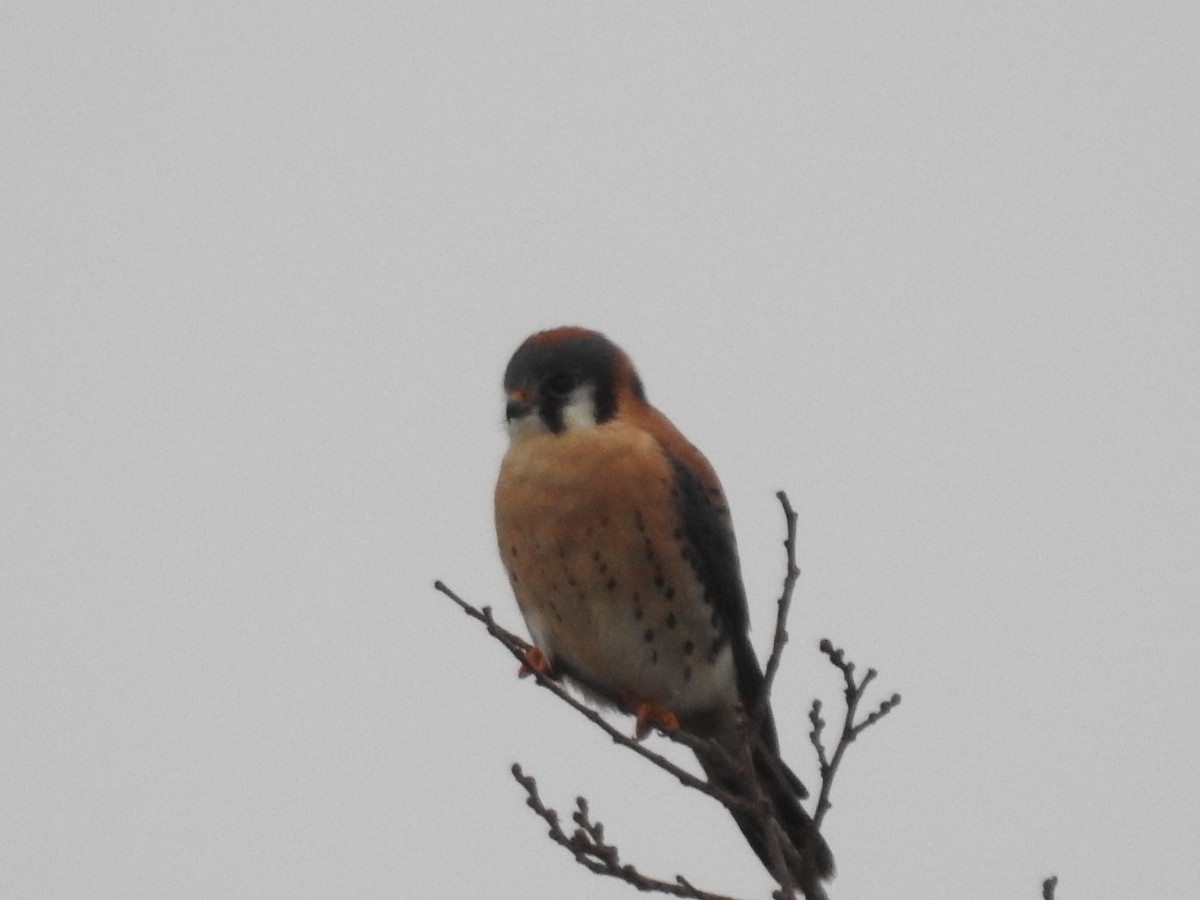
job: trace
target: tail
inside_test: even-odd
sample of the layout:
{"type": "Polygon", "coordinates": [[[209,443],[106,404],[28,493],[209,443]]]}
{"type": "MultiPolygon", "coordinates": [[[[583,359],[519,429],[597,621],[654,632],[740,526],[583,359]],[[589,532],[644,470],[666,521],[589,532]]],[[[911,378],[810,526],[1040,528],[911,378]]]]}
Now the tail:
{"type": "MultiPolygon", "coordinates": [[[[697,752],[697,757],[711,783],[737,796],[749,798],[757,794],[751,778],[756,779],[759,787],[770,803],[774,815],[795,852],[783,854],[793,879],[808,900],[829,900],[820,882],[834,875],[834,861],[828,845],[798,800],[803,794],[803,786],[778,755],[774,748],[759,741],[750,751],[753,767],[753,775],[746,764],[731,768],[725,754],[697,752]]],[[[750,846],[769,871],[775,870],[762,818],[752,810],[736,810],[731,813],[750,846]]],[[[745,759],[745,745],[729,749],[734,759],[745,759]]]]}

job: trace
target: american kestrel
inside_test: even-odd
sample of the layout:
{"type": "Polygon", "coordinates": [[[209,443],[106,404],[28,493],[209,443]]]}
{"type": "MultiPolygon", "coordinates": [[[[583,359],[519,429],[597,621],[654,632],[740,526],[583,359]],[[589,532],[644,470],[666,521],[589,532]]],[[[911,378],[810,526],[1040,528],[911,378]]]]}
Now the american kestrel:
{"type": "MultiPolygon", "coordinates": [[[[494,492],[498,544],[514,593],[535,644],[527,657],[531,666],[568,679],[594,700],[637,716],[639,733],[653,725],[712,738],[735,756],[750,745],[757,775],[794,850],[793,878],[809,898],[825,897],[819,881],[833,874],[832,854],[799,802],[804,789],[780,758],[774,723],[769,708],[761,719],[759,735],[747,736],[745,726],[762,690],[763,674],[748,638],[748,612],[729,509],[716,474],[704,456],[648,400],[629,357],[601,334],[573,326],[534,333],[515,352],[504,374],[509,445],[494,492]]],[[[712,782],[743,796],[752,791],[721,756],[699,753],[699,761],[712,782]]],[[[733,814],[752,848],[770,866],[760,818],[746,812],[733,814]]]]}

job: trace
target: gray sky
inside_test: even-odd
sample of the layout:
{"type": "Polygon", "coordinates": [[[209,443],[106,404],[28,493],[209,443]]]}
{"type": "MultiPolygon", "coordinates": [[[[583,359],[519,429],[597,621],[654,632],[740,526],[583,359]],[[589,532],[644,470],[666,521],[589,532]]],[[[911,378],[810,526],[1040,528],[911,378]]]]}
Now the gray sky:
{"type": "Polygon", "coordinates": [[[1193,754],[1200,737],[1200,453],[1200,15],[1193,4],[781,4],[745,10],[707,4],[132,4],[8,4],[0,17],[0,896],[7,898],[616,898],[633,890],[588,876],[547,840],[506,770],[519,759],[565,815],[582,791],[630,862],[748,898],[767,896],[769,884],[725,813],[619,750],[516,676],[511,659],[430,588],[437,577],[518,627],[491,533],[491,488],[504,445],[500,373],[527,332],[567,322],[603,329],[632,355],[654,400],[714,462],[733,504],[758,646],[764,648],[782,568],[779,488],[799,509],[802,580],[775,708],[789,759],[812,780],[805,711],[814,694],[836,708],[840,682],[814,648],[827,635],[905,702],[850,752],[826,830],[840,867],[834,898],[1032,898],[1053,871],[1063,898],[1190,897],[1199,883],[1200,773],[1193,754]]]}

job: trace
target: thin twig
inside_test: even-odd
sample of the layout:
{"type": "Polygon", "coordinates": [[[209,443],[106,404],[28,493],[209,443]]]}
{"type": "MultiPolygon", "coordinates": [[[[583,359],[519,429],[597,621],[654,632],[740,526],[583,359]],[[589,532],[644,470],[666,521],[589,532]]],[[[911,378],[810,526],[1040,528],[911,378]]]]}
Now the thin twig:
{"type": "Polygon", "coordinates": [[[844,692],[846,707],[841,734],[832,756],[828,758],[822,739],[825,723],[820,714],[822,707],[819,700],[815,700],[809,715],[813,728],[809,736],[816,750],[820,767],[822,785],[813,818],[818,829],[831,805],[829,798],[834,778],[840,766],[845,751],[861,732],[877,722],[901,702],[900,694],[894,694],[883,702],[861,722],[855,723],[856,712],[867,687],[878,675],[875,669],[869,669],[859,682],[854,678],[855,664],[845,659],[844,650],[835,648],[828,639],[822,639],[818,647],[842,673],[845,684],[844,692]]]}
{"type": "Polygon", "coordinates": [[[814,699],[808,716],[813,727],[810,733],[810,740],[816,750],[820,771],[823,775],[828,770],[829,766],[822,738],[823,733],[826,723],[820,714],[823,707],[820,699],[814,699]]]}
{"type": "Polygon", "coordinates": [[[781,661],[783,649],[789,638],[786,626],[796,583],[800,574],[796,561],[796,534],[798,517],[784,491],[779,491],[776,495],[782,506],[786,522],[786,537],[784,543],[786,559],[786,571],[782,590],[778,602],[772,649],[766,665],[762,687],[753,716],[755,722],[761,722],[769,707],[771,690],[781,661]]]}
{"type": "Polygon", "coordinates": [[[535,778],[525,774],[519,764],[514,764],[511,770],[515,780],[525,789],[527,796],[526,804],[549,825],[549,837],[569,851],[578,863],[596,874],[617,878],[643,891],[655,891],[672,896],[694,900],[735,900],[735,898],[698,889],[680,874],[671,882],[645,875],[630,864],[621,864],[618,849],[605,839],[602,823],[592,821],[587,800],[581,796],[577,798],[577,809],[571,816],[577,827],[572,836],[567,836],[560,824],[558,812],[544,804],[540,797],[535,778]]]}

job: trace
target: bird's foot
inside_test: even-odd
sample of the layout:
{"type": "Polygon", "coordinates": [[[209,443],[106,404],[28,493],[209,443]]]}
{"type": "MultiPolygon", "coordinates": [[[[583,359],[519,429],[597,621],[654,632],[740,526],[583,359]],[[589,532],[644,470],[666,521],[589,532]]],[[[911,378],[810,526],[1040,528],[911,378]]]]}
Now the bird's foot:
{"type": "Polygon", "coordinates": [[[535,673],[543,676],[552,678],[556,677],[549,660],[540,648],[534,645],[529,645],[524,652],[524,661],[518,672],[518,677],[523,678],[535,673]]]}
{"type": "Polygon", "coordinates": [[[656,727],[665,733],[674,732],[680,727],[677,716],[670,710],[657,703],[633,700],[629,703],[635,716],[635,738],[640,741],[648,735],[652,727],[656,727]]]}

